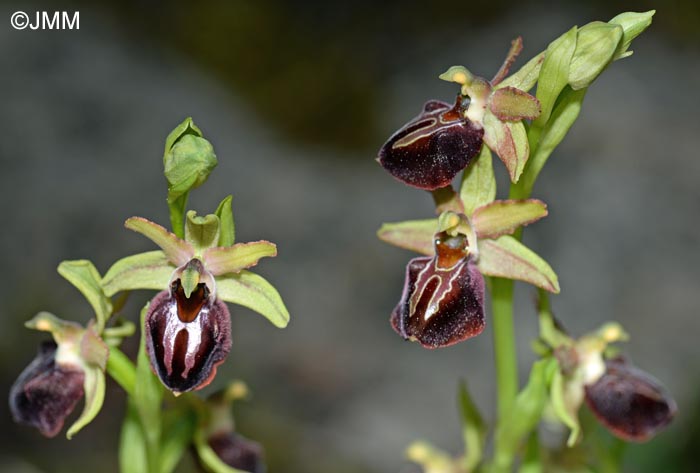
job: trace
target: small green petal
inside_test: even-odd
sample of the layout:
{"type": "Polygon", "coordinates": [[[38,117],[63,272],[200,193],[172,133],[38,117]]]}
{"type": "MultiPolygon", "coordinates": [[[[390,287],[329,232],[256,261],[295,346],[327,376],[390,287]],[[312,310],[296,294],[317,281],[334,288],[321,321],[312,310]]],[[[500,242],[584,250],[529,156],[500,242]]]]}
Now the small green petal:
{"type": "Polygon", "coordinates": [[[230,194],[221,202],[217,208],[215,213],[220,222],[220,232],[218,244],[217,246],[224,247],[233,245],[235,241],[235,227],[232,209],[232,197],[230,194]]]}

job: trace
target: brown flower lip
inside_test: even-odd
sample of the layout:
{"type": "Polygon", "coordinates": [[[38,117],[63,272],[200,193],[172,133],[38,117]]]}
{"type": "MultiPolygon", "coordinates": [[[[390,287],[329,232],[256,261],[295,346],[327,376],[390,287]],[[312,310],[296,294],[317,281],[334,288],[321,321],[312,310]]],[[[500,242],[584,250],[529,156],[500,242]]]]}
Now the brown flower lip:
{"type": "Polygon", "coordinates": [[[264,453],[261,445],[242,436],[233,432],[229,433],[225,433],[213,434],[208,440],[208,444],[221,460],[230,467],[250,473],[265,473],[266,469],[264,461],[264,453]]]}
{"type": "Polygon", "coordinates": [[[179,393],[200,389],[209,384],[215,376],[218,365],[224,361],[231,348],[230,323],[230,315],[225,303],[211,296],[205,283],[200,283],[187,299],[179,279],[175,279],[169,290],[162,291],[152,301],[146,317],[146,347],[154,370],[166,387],[174,392],[179,393]]]}
{"type": "Polygon", "coordinates": [[[661,384],[647,373],[619,358],[606,361],[606,371],[600,379],[585,387],[585,401],[598,420],[616,436],[628,441],[644,442],[650,439],[662,430],[671,422],[677,411],[676,403],[661,384]]]}
{"type": "Polygon", "coordinates": [[[436,100],[428,101],[424,106],[422,112],[392,135],[379,151],[378,161],[392,176],[408,185],[425,190],[434,190],[449,185],[454,177],[471,162],[472,158],[478,154],[482,146],[484,129],[463,116],[462,96],[458,96],[454,105],[436,100]]]}
{"type": "Polygon", "coordinates": [[[84,373],[81,368],[74,366],[57,364],[55,358],[57,347],[56,342],[48,341],[41,344],[35,359],[25,368],[13,385],[10,391],[9,404],[13,417],[16,422],[34,426],[46,437],[54,437],[60,432],[66,419],[71,413],[84,394],[84,373]]]}
{"type": "Polygon", "coordinates": [[[420,257],[412,259],[407,265],[405,281],[402,296],[391,317],[391,324],[395,331],[405,339],[418,341],[423,347],[431,349],[449,346],[480,334],[485,327],[484,314],[484,280],[472,258],[466,253],[464,237],[448,237],[444,234],[437,234],[436,239],[436,255],[432,257],[420,257]]]}

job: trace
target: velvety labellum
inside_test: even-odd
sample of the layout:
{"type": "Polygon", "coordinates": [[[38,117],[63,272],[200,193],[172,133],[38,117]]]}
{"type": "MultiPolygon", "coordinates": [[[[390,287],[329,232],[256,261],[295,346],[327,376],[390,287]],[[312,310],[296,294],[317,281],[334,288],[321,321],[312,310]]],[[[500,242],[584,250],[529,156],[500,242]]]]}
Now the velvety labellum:
{"type": "Polygon", "coordinates": [[[606,372],[599,380],[585,387],[585,395],[586,403],[599,420],[615,435],[627,441],[643,442],[648,440],[668,425],[673,418],[677,410],[676,404],[662,385],[650,375],[624,361],[617,359],[606,362],[606,372]]]}
{"type": "Polygon", "coordinates": [[[471,162],[472,158],[478,154],[481,148],[484,132],[483,128],[464,117],[464,108],[462,104],[462,97],[458,96],[456,103],[452,106],[444,102],[433,100],[426,103],[421,114],[409,122],[390,137],[380,150],[378,159],[381,165],[394,177],[411,186],[427,190],[432,190],[449,185],[454,177],[471,162]]]}
{"type": "Polygon", "coordinates": [[[462,236],[444,240],[436,239],[436,256],[415,258],[408,263],[402,297],[392,314],[391,321],[393,329],[405,339],[418,341],[422,346],[432,349],[451,345],[480,334],[484,328],[484,279],[464,248],[467,240],[462,236]]]}
{"type": "Polygon", "coordinates": [[[179,279],[173,282],[170,290],[159,293],[152,301],[146,318],[147,348],[154,370],[168,389],[177,392],[184,392],[205,387],[214,378],[217,366],[223,362],[231,349],[230,324],[229,311],[224,303],[211,297],[206,286],[201,282],[187,299],[179,279]]]}
{"type": "Polygon", "coordinates": [[[235,433],[220,433],[212,436],[208,439],[208,444],[221,460],[230,467],[243,471],[251,473],[264,473],[266,469],[264,461],[263,448],[259,443],[249,440],[242,436],[235,433]]]}
{"type": "Polygon", "coordinates": [[[78,367],[57,365],[55,361],[57,346],[52,340],[42,344],[36,357],[20,375],[13,385],[10,392],[10,409],[15,421],[36,427],[44,436],[53,437],[59,433],[68,417],[84,394],[84,372],[78,367]]]}

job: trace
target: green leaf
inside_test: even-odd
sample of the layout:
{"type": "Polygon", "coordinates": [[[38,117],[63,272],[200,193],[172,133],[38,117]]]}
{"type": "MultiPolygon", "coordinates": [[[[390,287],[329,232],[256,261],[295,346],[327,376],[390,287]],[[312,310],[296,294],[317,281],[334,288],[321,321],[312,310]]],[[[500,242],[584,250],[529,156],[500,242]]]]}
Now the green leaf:
{"type": "Polygon", "coordinates": [[[539,75],[536,96],[541,105],[541,113],[535,123],[539,128],[549,120],[551,112],[558,97],[563,88],[568,85],[570,63],[576,48],[577,32],[577,27],[573,27],[569,31],[550,43],[545,53],[545,58],[539,75]]]}
{"type": "Polygon", "coordinates": [[[146,289],[163,290],[167,288],[174,269],[163,251],[158,250],[125,257],[115,262],[105,275],[102,281],[105,293],[110,297],[120,291],[125,291],[139,289],[146,289]]]}
{"type": "Polygon", "coordinates": [[[499,424],[496,430],[495,437],[496,450],[494,454],[494,462],[499,467],[499,471],[510,471],[511,464],[515,453],[523,441],[538,424],[547,401],[548,385],[556,369],[556,360],[550,358],[537,361],[533,364],[528,383],[524,389],[517,396],[511,408],[511,412],[499,424]]]}
{"type": "Polygon", "coordinates": [[[220,232],[220,225],[218,217],[214,214],[210,214],[205,216],[198,216],[194,210],[189,210],[187,214],[185,225],[185,240],[195,249],[197,254],[201,254],[204,250],[214,247],[218,244],[220,232]]]}
{"type": "Polygon", "coordinates": [[[545,52],[542,52],[529,61],[519,70],[495,86],[496,89],[508,87],[513,87],[526,92],[533,88],[537,81],[545,56],[545,52]]]}
{"type": "Polygon", "coordinates": [[[618,15],[609,21],[610,24],[615,24],[620,25],[623,29],[623,36],[614,55],[613,60],[615,60],[630,56],[633,52],[628,50],[632,41],[640,34],[650,26],[655,10],[651,10],[643,13],[627,12],[618,15]]]}
{"type": "Polygon", "coordinates": [[[575,51],[571,60],[569,72],[569,84],[575,91],[589,86],[607,66],[611,62],[621,40],[623,36],[623,28],[619,25],[596,21],[588,24],[579,29],[575,51]]]}
{"type": "Polygon", "coordinates": [[[112,311],[112,305],[110,300],[103,291],[101,284],[101,278],[93,263],[87,260],[77,260],[73,261],[64,261],[58,265],[58,273],[66,279],[78,289],[88,301],[92,307],[96,315],[98,329],[100,333],[112,311]]]}
{"type": "Polygon", "coordinates": [[[539,101],[531,95],[519,89],[512,87],[506,87],[495,90],[489,98],[489,108],[494,115],[502,121],[518,121],[524,119],[532,120],[538,117],[541,111],[539,101]]]}
{"type": "Polygon", "coordinates": [[[221,202],[217,208],[215,213],[220,222],[220,232],[218,246],[224,247],[233,245],[235,241],[235,227],[232,209],[232,197],[230,194],[221,202]]]}
{"type": "Polygon", "coordinates": [[[224,301],[244,306],[263,315],[272,323],[279,328],[285,328],[289,321],[290,316],[277,290],[262,277],[244,269],[239,273],[217,278],[217,296],[224,301]]]}
{"type": "Polygon", "coordinates": [[[126,228],[141,234],[149,239],[162,249],[169,261],[175,265],[180,266],[188,262],[194,255],[194,250],[190,244],[168,231],[163,227],[142,217],[131,217],[124,222],[126,228]]]}
{"type": "MultiPolygon", "coordinates": [[[[471,217],[475,209],[491,202],[496,198],[496,181],[493,169],[491,151],[487,146],[482,146],[480,154],[466,169],[463,175],[460,190],[460,197],[464,207],[464,211],[467,216],[471,217]]],[[[432,255],[432,236],[430,242],[430,249],[432,255]]]]}
{"type": "MultiPolygon", "coordinates": [[[[136,367],[136,376],[138,380],[134,387],[133,398],[145,439],[149,472],[155,472],[160,470],[159,464],[160,460],[159,448],[161,439],[161,412],[164,389],[160,381],[152,371],[145,344],[146,331],[142,329],[136,367]]],[[[140,326],[145,328],[145,318],[149,307],[147,303],[140,314],[140,326]]]]}
{"type": "Polygon", "coordinates": [[[211,248],[205,251],[203,255],[206,267],[213,275],[217,276],[225,274],[236,273],[244,269],[257,265],[260,259],[264,257],[273,257],[277,255],[276,244],[263,240],[255,242],[233,244],[233,246],[211,248]]]}
{"type": "Polygon", "coordinates": [[[197,454],[202,465],[207,472],[214,473],[246,473],[246,472],[230,467],[222,461],[208,444],[202,429],[196,429],[194,437],[194,443],[197,454]]]}
{"type": "Polygon", "coordinates": [[[511,181],[515,183],[519,180],[529,156],[529,146],[527,133],[524,125],[521,121],[515,122],[504,122],[500,120],[490,111],[486,110],[483,123],[484,127],[484,141],[489,147],[493,151],[497,154],[508,170],[511,181]]]}
{"type": "Polygon", "coordinates": [[[128,398],[126,413],[123,421],[120,435],[119,464],[121,473],[149,473],[146,449],[146,439],[141,424],[138,412],[132,398],[128,398]]]}
{"type": "Polygon", "coordinates": [[[160,452],[161,458],[160,462],[161,466],[160,473],[171,473],[177,466],[186,450],[192,441],[196,424],[196,417],[192,410],[179,408],[181,409],[172,409],[165,412],[163,422],[163,437],[160,452]]]}
{"type": "Polygon", "coordinates": [[[85,404],[84,409],[80,416],[72,425],[67,432],[67,438],[70,439],[85,426],[94,419],[101,409],[104,400],[105,390],[105,376],[103,371],[99,367],[92,366],[84,368],[85,377],[84,382],[85,404]]]}
{"type": "Polygon", "coordinates": [[[499,277],[524,281],[553,293],[558,293],[560,290],[557,276],[549,265],[544,260],[531,250],[514,238],[508,235],[504,235],[495,240],[485,239],[479,240],[479,255],[478,267],[484,275],[499,277]]]}
{"type": "Polygon", "coordinates": [[[529,199],[527,200],[497,200],[483,206],[477,208],[474,212],[472,219],[472,223],[479,237],[494,239],[505,234],[511,234],[518,228],[522,226],[528,225],[544,217],[548,214],[546,203],[536,199],[529,199]]]}
{"type": "Polygon", "coordinates": [[[436,231],[438,223],[437,219],[429,219],[425,220],[416,220],[393,223],[386,223],[378,230],[377,234],[380,239],[395,246],[431,256],[434,254],[434,235],[436,231]]]}
{"type": "Polygon", "coordinates": [[[481,461],[487,437],[487,428],[479,412],[469,393],[465,382],[461,382],[459,386],[459,398],[460,410],[462,418],[463,434],[465,445],[465,455],[463,460],[463,464],[466,471],[474,471],[481,461]]]}

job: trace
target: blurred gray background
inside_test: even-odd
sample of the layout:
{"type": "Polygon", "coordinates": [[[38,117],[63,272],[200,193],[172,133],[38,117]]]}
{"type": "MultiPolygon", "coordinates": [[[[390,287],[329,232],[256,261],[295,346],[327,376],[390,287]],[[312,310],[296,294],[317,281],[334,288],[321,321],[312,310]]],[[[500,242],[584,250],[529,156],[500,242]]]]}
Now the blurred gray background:
{"type": "MultiPolygon", "coordinates": [[[[411,440],[425,438],[457,454],[461,444],[455,396],[458,378],[465,378],[487,417],[493,416],[495,393],[490,326],[480,337],[448,349],[429,351],[401,340],[389,327],[388,316],[400,296],[405,264],[412,255],[379,242],[374,235],[381,222],[431,217],[432,201],[426,193],[399,185],[374,162],[376,151],[390,133],[415,115],[428,98],[451,100],[456,90],[436,76],[454,63],[490,78],[498,68],[513,37],[522,35],[526,46],[518,66],[574,24],[607,19],[622,11],[652,9],[652,2],[559,2],[556,8],[540,2],[415,2],[291,3],[269,0],[150,2],[0,3],[0,99],[0,197],[3,218],[0,299],[0,391],[6,393],[44,336],[24,329],[22,323],[41,309],[86,322],[92,311],[77,292],[54,271],[61,259],[90,258],[103,273],[118,257],[152,248],[148,241],[122,228],[127,217],[137,214],[165,224],[168,220],[161,156],[165,135],[189,114],[214,144],[220,163],[207,184],[192,194],[191,207],[209,213],[224,196],[232,192],[238,240],[268,239],[278,244],[280,256],[256,268],[279,288],[292,314],[292,323],[282,332],[249,310],[232,306],[234,349],[209,392],[232,378],[246,379],[255,397],[237,409],[240,431],[266,445],[271,473],[415,472],[402,453],[411,440]],[[8,23],[12,11],[80,10],[80,31],[14,31],[8,23]]],[[[581,334],[607,320],[619,320],[633,336],[624,349],[638,365],[659,377],[676,396],[681,413],[671,428],[650,445],[629,447],[629,471],[695,471],[693,449],[700,447],[700,312],[699,128],[700,12],[695,2],[674,1],[660,6],[651,29],[633,43],[634,56],[614,64],[589,90],[580,119],[542,173],[534,195],[549,203],[550,217],[526,230],[526,242],[550,262],[559,275],[563,293],[553,299],[554,310],[573,334],[581,334]]],[[[105,407],[96,420],[73,440],[42,438],[35,430],[13,424],[5,402],[0,404],[0,470],[10,472],[117,471],[116,452],[125,396],[110,382],[105,407]]],[[[516,315],[522,380],[533,358],[528,343],[536,334],[532,287],[518,285],[516,315]]],[[[132,295],[131,320],[149,293],[132,295]]],[[[195,471],[191,460],[177,471],[195,471]]]]}

